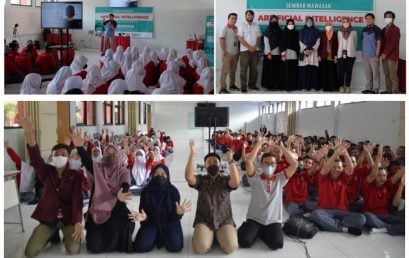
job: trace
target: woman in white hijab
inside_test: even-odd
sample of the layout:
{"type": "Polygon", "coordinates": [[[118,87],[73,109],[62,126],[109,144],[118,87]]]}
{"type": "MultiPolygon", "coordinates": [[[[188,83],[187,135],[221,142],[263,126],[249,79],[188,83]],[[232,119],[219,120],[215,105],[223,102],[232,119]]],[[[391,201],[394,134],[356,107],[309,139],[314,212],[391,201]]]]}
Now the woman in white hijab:
{"type": "Polygon", "coordinates": [[[197,64],[201,56],[201,52],[198,51],[200,50],[195,50],[194,52],[193,50],[192,57],[193,57],[189,62],[190,66],[194,68],[198,67],[197,66],[197,64]]]}
{"type": "Polygon", "coordinates": [[[69,91],[73,89],[81,89],[83,85],[83,81],[81,77],[79,76],[71,76],[65,81],[64,86],[61,92],[61,94],[65,94],[69,91]]]}
{"type": "Polygon", "coordinates": [[[128,87],[128,91],[133,92],[137,91],[146,94],[151,94],[151,90],[148,88],[146,86],[143,82],[143,80],[145,76],[145,70],[140,61],[136,61],[132,66],[132,69],[127,72],[125,81],[126,81],[128,87]]]}
{"type": "Polygon", "coordinates": [[[64,84],[68,77],[72,76],[72,72],[69,66],[64,66],[62,67],[61,67],[53,79],[48,85],[47,87],[46,94],[60,94],[64,85],[64,84]]]}
{"type": "Polygon", "coordinates": [[[27,75],[26,75],[23,82],[21,87],[20,94],[40,94],[42,79],[41,75],[35,73],[31,73],[27,75]]]}
{"type": "Polygon", "coordinates": [[[150,175],[149,171],[147,171],[146,165],[146,161],[147,161],[145,152],[141,149],[140,149],[136,151],[135,157],[135,161],[131,172],[133,179],[132,181],[135,181],[135,184],[137,188],[143,188],[149,182],[147,182],[150,175]]]}
{"type": "Polygon", "coordinates": [[[121,79],[120,79],[113,80],[108,89],[108,94],[111,95],[120,94],[124,94],[124,91],[126,91],[128,87],[126,81],[121,79]]]}
{"type": "Polygon", "coordinates": [[[101,69],[102,80],[105,80],[103,81],[108,82],[115,78],[119,73],[121,68],[120,64],[114,60],[111,60],[110,62],[101,69]]]}
{"type": "Polygon", "coordinates": [[[138,60],[139,60],[139,51],[137,47],[135,45],[133,48],[132,46],[131,52],[132,58],[132,62],[134,62],[138,60]]]}
{"type": "Polygon", "coordinates": [[[150,61],[150,59],[149,58],[151,50],[149,46],[146,46],[145,48],[144,46],[143,53],[140,57],[140,61],[142,61],[142,63],[145,67],[150,61]]]}
{"type": "Polygon", "coordinates": [[[159,52],[159,56],[158,56],[160,61],[165,62],[167,61],[167,58],[169,54],[169,49],[165,47],[163,49],[162,47],[160,54],[159,52]]]}
{"type": "Polygon", "coordinates": [[[208,67],[207,67],[202,70],[202,71],[200,75],[200,78],[193,87],[193,94],[211,94],[212,91],[214,91],[214,73],[212,68],[208,67]]]}
{"type": "Polygon", "coordinates": [[[108,49],[105,51],[105,55],[101,58],[101,60],[103,64],[104,65],[109,63],[109,61],[113,60],[114,53],[112,49],[108,49]]]}
{"type": "Polygon", "coordinates": [[[123,48],[122,46],[118,46],[115,53],[113,57],[114,60],[120,64],[121,64],[122,60],[123,60],[124,52],[123,48]]]}
{"type": "Polygon", "coordinates": [[[70,68],[72,72],[73,75],[80,75],[81,72],[85,70],[85,68],[84,68],[87,64],[88,60],[89,59],[82,55],[78,55],[80,56],[76,56],[70,66],[70,68]]]}
{"type": "Polygon", "coordinates": [[[160,61],[156,52],[155,51],[151,51],[149,56],[150,62],[151,60],[156,68],[159,65],[160,61]]]}
{"type": "Polygon", "coordinates": [[[174,73],[175,74],[178,85],[178,87],[182,87],[183,90],[182,93],[185,91],[184,88],[186,85],[186,80],[182,77],[180,75],[180,66],[178,62],[176,61],[172,61],[168,63],[167,67],[167,71],[170,71],[174,73]]]}
{"type": "Polygon", "coordinates": [[[186,54],[182,57],[182,59],[184,62],[186,66],[188,66],[191,59],[192,61],[193,59],[193,50],[189,48],[189,49],[186,50],[186,54]]]}
{"type": "Polygon", "coordinates": [[[94,65],[90,67],[85,80],[83,80],[83,85],[82,90],[84,93],[85,94],[91,94],[95,92],[98,87],[105,85],[105,81],[102,80],[101,72],[99,67],[95,65],[94,65]]]}
{"type": "Polygon", "coordinates": [[[156,88],[152,93],[153,94],[182,94],[183,92],[183,84],[181,87],[179,83],[178,84],[178,79],[173,71],[165,71],[161,76],[159,80],[160,86],[160,88],[156,88]]]}
{"type": "Polygon", "coordinates": [[[177,51],[175,49],[171,49],[167,58],[166,62],[168,63],[172,61],[175,61],[177,58],[177,51]]]}
{"type": "Polygon", "coordinates": [[[121,72],[124,77],[131,68],[133,62],[132,58],[132,54],[129,50],[129,53],[125,53],[124,56],[123,60],[121,64],[121,72]]]}

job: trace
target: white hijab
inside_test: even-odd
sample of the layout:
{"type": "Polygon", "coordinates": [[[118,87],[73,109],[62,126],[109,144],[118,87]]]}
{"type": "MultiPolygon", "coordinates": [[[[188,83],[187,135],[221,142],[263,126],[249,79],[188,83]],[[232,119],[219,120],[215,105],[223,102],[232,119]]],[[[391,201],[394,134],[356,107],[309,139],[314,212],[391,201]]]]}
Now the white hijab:
{"type": "Polygon", "coordinates": [[[41,75],[35,73],[31,73],[27,75],[26,75],[23,82],[21,87],[20,94],[39,94],[41,89],[42,79],[41,75]]]}
{"type": "Polygon", "coordinates": [[[105,51],[105,55],[101,58],[101,60],[104,64],[105,65],[109,63],[109,60],[110,62],[113,58],[114,53],[112,49],[108,49],[105,51]]]}
{"type": "Polygon", "coordinates": [[[195,50],[192,55],[193,59],[189,61],[190,66],[194,67],[195,69],[198,65],[198,62],[201,57],[204,57],[204,52],[201,50],[195,50]]]}
{"type": "Polygon", "coordinates": [[[207,67],[208,67],[208,62],[206,57],[202,57],[198,60],[196,70],[197,74],[199,74],[200,75],[202,70],[207,67]]]}
{"type": "Polygon", "coordinates": [[[124,58],[121,64],[121,70],[123,75],[127,75],[126,74],[129,70],[129,68],[130,70],[133,62],[132,57],[132,56],[131,52],[124,54],[124,58]]]}
{"type": "Polygon", "coordinates": [[[128,89],[127,84],[125,80],[119,79],[115,79],[117,80],[112,81],[108,89],[108,94],[112,95],[117,94],[124,94],[124,91],[128,89]]]}
{"type": "Polygon", "coordinates": [[[203,69],[200,75],[200,78],[197,83],[203,88],[204,94],[210,94],[211,91],[214,90],[214,74],[213,69],[209,68],[211,67],[207,67],[203,69]]]}
{"type": "Polygon", "coordinates": [[[118,46],[114,55],[113,54],[113,58],[116,62],[121,63],[124,55],[124,51],[122,46],[118,46]]]}
{"type": "Polygon", "coordinates": [[[172,61],[175,61],[177,58],[177,51],[175,49],[171,49],[168,55],[166,62],[168,63],[172,61]]]}
{"type": "Polygon", "coordinates": [[[183,92],[183,88],[184,84],[181,88],[175,73],[171,71],[166,71],[161,74],[159,81],[160,85],[160,88],[156,89],[151,93],[154,94],[182,94],[183,92]]]}
{"type": "Polygon", "coordinates": [[[132,47],[131,51],[132,57],[132,61],[134,62],[138,60],[139,58],[139,51],[137,47],[135,46],[133,47],[132,47]]]}
{"type": "Polygon", "coordinates": [[[134,91],[138,91],[145,94],[150,94],[151,92],[150,91],[143,82],[144,77],[146,72],[140,61],[137,62],[132,66],[136,68],[134,68],[130,69],[126,75],[125,81],[126,81],[128,88],[128,90],[132,92],[134,91]]]}
{"type": "Polygon", "coordinates": [[[166,62],[167,60],[167,58],[169,54],[169,49],[165,47],[164,47],[159,54],[159,59],[162,61],[166,62]]]}
{"type": "Polygon", "coordinates": [[[182,89],[182,94],[184,85],[185,87],[186,81],[183,77],[180,76],[180,64],[176,61],[171,61],[167,66],[167,71],[170,71],[174,73],[176,77],[178,85],[178,87],[181,87],[182,89]]]}
{"type": "Polygon", "coordinates": [[[74,89],[81,89],[83,84],[83,81],[81,77],[79,76],[71,76],[65,81],[64,86],[61,92],[61,94],[66,94],[69,90],[74,89]]]}
{"type": "Polygon", "coordinates": [[[113,78],[118,74],[121,67],[119,63],[114,60],[112,60],[108,62],[110,63],[104,65],[101,71],[102,80],[107,81],[111,80],[113,78]]]}
{"type": "Polygon", "coordinates": [[[59,69],[59,70],[51,82],[48,84],[46,94],[60,94],[64,86],[65,81],[69,78],[68,77],[72,76],[72,72],[69,66],[64,66],[59,69]]]}
{"type": "Polygon", "coordinates": [[[131,173],[136,183],[136,186],[140,187],[141,186],[146,183],[146,179],[149,177],[149,173],[146,172],[148,172],[146,169],[146,156],[144,151],[140,149],[138,151],[137,149],[135,156],[135,160],[131,173]],[[138,154],[142,155],[142,161],[139,161],[136,157],[137,153],[138,154]]]}
{"type": "Polygon", "coordinates": [[[140,57],[140,62],[141,60],[144,67],[150,62],[150,60],[149,58],[151,50],[149,46],[146,46],[145,48],[144,46],[143,53],[140,57]]]}
{"type": "Polygon", "coordinates": [[[156,52],[152,51],[149,56],[149,60],[153,62],[155,67],[160,63],[159,58],[158,60],[158,56],[156,52]]]}
{"type": "Polygon", "coordinates": [[[85,94],[92,94],[95,90],[97,88],[106,82],[102,80],[101,72],[100,68],[96,65],[94,65],[90,67],[87,74],[86,79],[83,80],[83,85],[82,90],[84,93],[85,94]]]}
{"type": "Polygon", "coordinates": [[[80,56],[76,56],[70,66],[72,73],[72,74],[76,74],[84,70],[84,66],[87,64],[88,60],[89,59],[82,55],[78,55],[80,56]]]}
{"type": "Polygon", "coordinates": [[[189,48],[189,49],[186,50],[186,56],[188,57],[189,61],[193,59],[193,50],[189,48]]]}

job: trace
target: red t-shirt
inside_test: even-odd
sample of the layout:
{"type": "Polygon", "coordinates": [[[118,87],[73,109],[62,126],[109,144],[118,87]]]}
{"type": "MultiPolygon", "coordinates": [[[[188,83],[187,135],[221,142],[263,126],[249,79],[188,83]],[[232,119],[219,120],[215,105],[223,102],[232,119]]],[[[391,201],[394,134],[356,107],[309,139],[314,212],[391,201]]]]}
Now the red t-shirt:
{"type": "Polygon", "coordinates": [[[145,76],[143,80],[143,83],[147,86],[155,85],[155,81],[154,83],[155,77],[155,67],[153,62],[151,60],[144,68],[146,72],[145,76]]]}
{"type": "Polygon", "coordinates": [[[10,56],[5,56],[4,59],[4,64],[5,74],[9,75],[14,74],[19,74],[19,71],[13,60],[10,56]]]}
{"type": "Polygon", "coordinates": [[[319,197],[317,207],[321,209],[333,209],[342,210],[346,211],[348,206],[347,199],[347,185],[350,177],[343,171],[337,179],[332,179],[329,173],[326,175],[318,174],[318,191],[319,197]]]}
{"type": "Polygon", "coordinates": [[[25,54],[21,54],[15,57],[15,64],[18,69],[24,74],[26,75],[32,72],[32,63],[30,58],[25,54]]]}
{"type": "Polygon", "coordinates": [[[93,93],[91,93],[95,95],[100,94],[107,94],[108,92],[109,85],[105,83],[97,87],[93,93]]]}
{"type": "Polygon", "coordinates": [[[352,176],[351,176],[347,186],[347,195],[348,203],[354,203],[358,198],[361,192],[361,189],[362,181],[365,180],[370,171],[368,168],[367,164],[363,164],[354,169],[352,176]]]}
{"type": "Polygon", "coordinates": [[[192,89],[192,93],[195,94],[204,94],[204,92],[203,87],[196,82],[193,86],[192,89]]]}
{"type": "Polygon", "coordinates": [[[299,203],[303,203],[308,200],[309,197],[308,192],[308,186],[309,176],[306,170],[304,170],[300,173],[296,173],[290,178],[288,182],[285,186],[284,188],[285,196],[284,205],[285,205],[291,202],[299,203]]]}
{"type": "Polygon", "coordinates": [[[289,163],[284,159],[282,159],[278,161],[275,172],[273,173],[276,174],[282,172],[284,170],[289,167],[289,163]]]}
{"type": "Polygon", "coordinates": [[[380,187],[376,185],[374,180],[371,184],[365,179],[362,184],[362,188],[363,192],[364,200],[362,208],[362,212],[369,212],[375,214],[389,214],[390,196],[390,190],[392,185],[390,181],[391,180],[387,180],[385,184],[380,187]]]}
{"type": "Polygon", "coordinates": [[[39,68],[40,72],[41,75],[45,75],[50,74],[52,69],[57,65],[50,53],[46,52],[45,52],[41,54],[37,57],[36,64],[39,68]]]}

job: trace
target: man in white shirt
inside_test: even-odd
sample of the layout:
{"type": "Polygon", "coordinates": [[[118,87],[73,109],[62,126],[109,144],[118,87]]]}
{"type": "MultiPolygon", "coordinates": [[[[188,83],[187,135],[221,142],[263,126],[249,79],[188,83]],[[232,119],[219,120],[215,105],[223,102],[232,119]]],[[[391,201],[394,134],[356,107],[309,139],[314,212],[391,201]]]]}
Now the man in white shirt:
{"type": "Polygon", "coordinates": [[[255,90],[260,90],[256,87],[258,71],[257,68],[259,60],[258,46],[262,35],[259,25],[253,22],[254,18],[254,12],[251,10],[247,10],[245,14],[246,20],[239,28],[238,33],[240,44],[240,62],[241,70],[240,74],[241,84],[241,90],[243,93],[247,92],[247,88],[255,90]],[[249,79],[247,83],[247,70],[250,68],[249,79]]]}

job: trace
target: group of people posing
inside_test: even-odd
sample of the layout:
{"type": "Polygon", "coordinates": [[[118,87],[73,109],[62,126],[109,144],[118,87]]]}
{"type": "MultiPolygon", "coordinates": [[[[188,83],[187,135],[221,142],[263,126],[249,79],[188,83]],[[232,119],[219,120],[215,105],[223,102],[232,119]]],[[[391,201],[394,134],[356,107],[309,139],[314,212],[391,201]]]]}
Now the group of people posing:
{"type": "MultiPolygon", "coordinates": [[[[273,135],[263,128],[260,132],[248,133],[244,130],[234,134],[228,130],[213,134],[217,139],[217,148],[226,153],[227,173],[223,172],[221,156],[217,153],[209,153],[204,158],[206,174],[194,174],[194,167],[197,151],[193,140],[189,141],[190,151],[185,170],[185,178],[189,186],[198,191],[198,196],[192,241],[193,252],[200,254],[208,253],[215,238],[225,253],[233,253],[238,247],[249,248],[260,238],[271,250],[282,248],[284,244],[282,228],[284,210],[292,216],[302,214],[323,230],[360,235],[366,225],[374,233],[386,232],[392,235],[404,235],[404,212],[401,207],[404,190],[404,169],[405,147],[401,146],[395,151],[387,146],[382,147],[369,142],[352,143],[335,137],[312,137],[273,135]],[[236,162],[241,160],[251,189],[251,197],[246,218],[237,231],[233,215],[230,194],[240,186],[240,177],[236,162]]],[[[83,197],[84,179],[88,183],[89,199],[88,210],[85,215],[86,247],[92,253],[113,252],[149,252],[155,247],[163,247],[170,252],[179,252],[183,247],[183,233],[180,221],[185,213],[191,210],[191,202],[185,199],[182,203],[178,189],[170,183],[170,173],[163,156],[173,151],[173,142],[162,132],[149,131],[147,135],[118,136],[105,134],[97,142],[73,127],[67,144],[58,144],[53,147],[51,156],[46,161],[41,157],[32,122],[24,118],[22,124],[27,140],[30,166],[43,185],[43,191],[32,217],[41,223],[33,231],[25,250],[26,257],[37,256],[61,229],[64,236],[64,244],[68,253],[75,254],[79,252],[83,235],[83,197]],[[138,211],[130,211],[126,204],[132,197],[130,185],[141,187],[140,204],[138,211]],[[132,235],[135,228],[135,221],[141,224],[134,241],[132,235]]]]}
{"type": "Polygon", "coordinates": [[[220,40],[223,62],[220,80],[221,86],[220,93],[229,93],[229,90],[240,90],[246,93],[248,89],[259,90],[257,84],[260,46],[263,45],[263,58],[261,82],[261,86],[269,90],[287,90],[338,91],[342,93],[351,93],[352,72],[357,55],[358,37],[362,38],[362,57],[366,80],[365,90],[361,93],[400,93],[399,87],[398,72],[400,30],[394,23],[396,17],[392,11],[386,11],[384,15],[385,27],[381,30],[375,23],[375,15],[371,13],[365,15],[366,26],[358,33],[347,16],[342,19],[342,26],[337,32],[331,22],[325,22],[325,31],[319,31],[314,25],[313,17],[307,17],[305,25],[298,32],[293,19],[288,19],[283,30],[279,25],[279,18],[273,14],[263,34],[258,24],[254,22],[254,14],[253,10],[247,10],[245,14],[246,21],[236,28],[237,13],[229,13],[228,18],[228,23],[224,28],[220,40]],[[386,90],[381,92],[380,66],[381,60],[385,77],[386,90]],[[240,60],[240,76],[241,88],[235,85],[237,64],[240,60]],[[228,74],[230,78],[229,88],[226,81],[228,74]]]}
{"type": "MultiPolygon", "coordinates": [[[[141,55],[137,47],[129,47],[124,51],[123,46],[118,46],[115,52],[111,49],[107,49],[101,60],[99,65],[96,64],[89,66],[87,56],[71,54],[72,59],[68,66],[59,67],[58,54],[55,49],[47,48],[45,52],[39,55],[34,47],[30,43],[25,51],[18,55],[18,43],[14,42],[13,47],[6,52],[6,83],[22,82],[20,94],[40,94],[43,81],[42,75],[56,73],[46,89],[46,94],[209,94],[213,93],[213,68],[208,67],[208,62],[203,50],[193,51],[187,48],[185,56],[178,58],[178,52],[173,49],[164,48],[158,53],[145,46],[141,55]],[[47,56],[46,65],[39,65],[37,74],[32,69],[26,71],[19,68],[18,61],[21,55],[30,57],[38,63],[47,56]]],[[[26,65],[28,61],[22,61],[22,65],[26,65]]]]}

